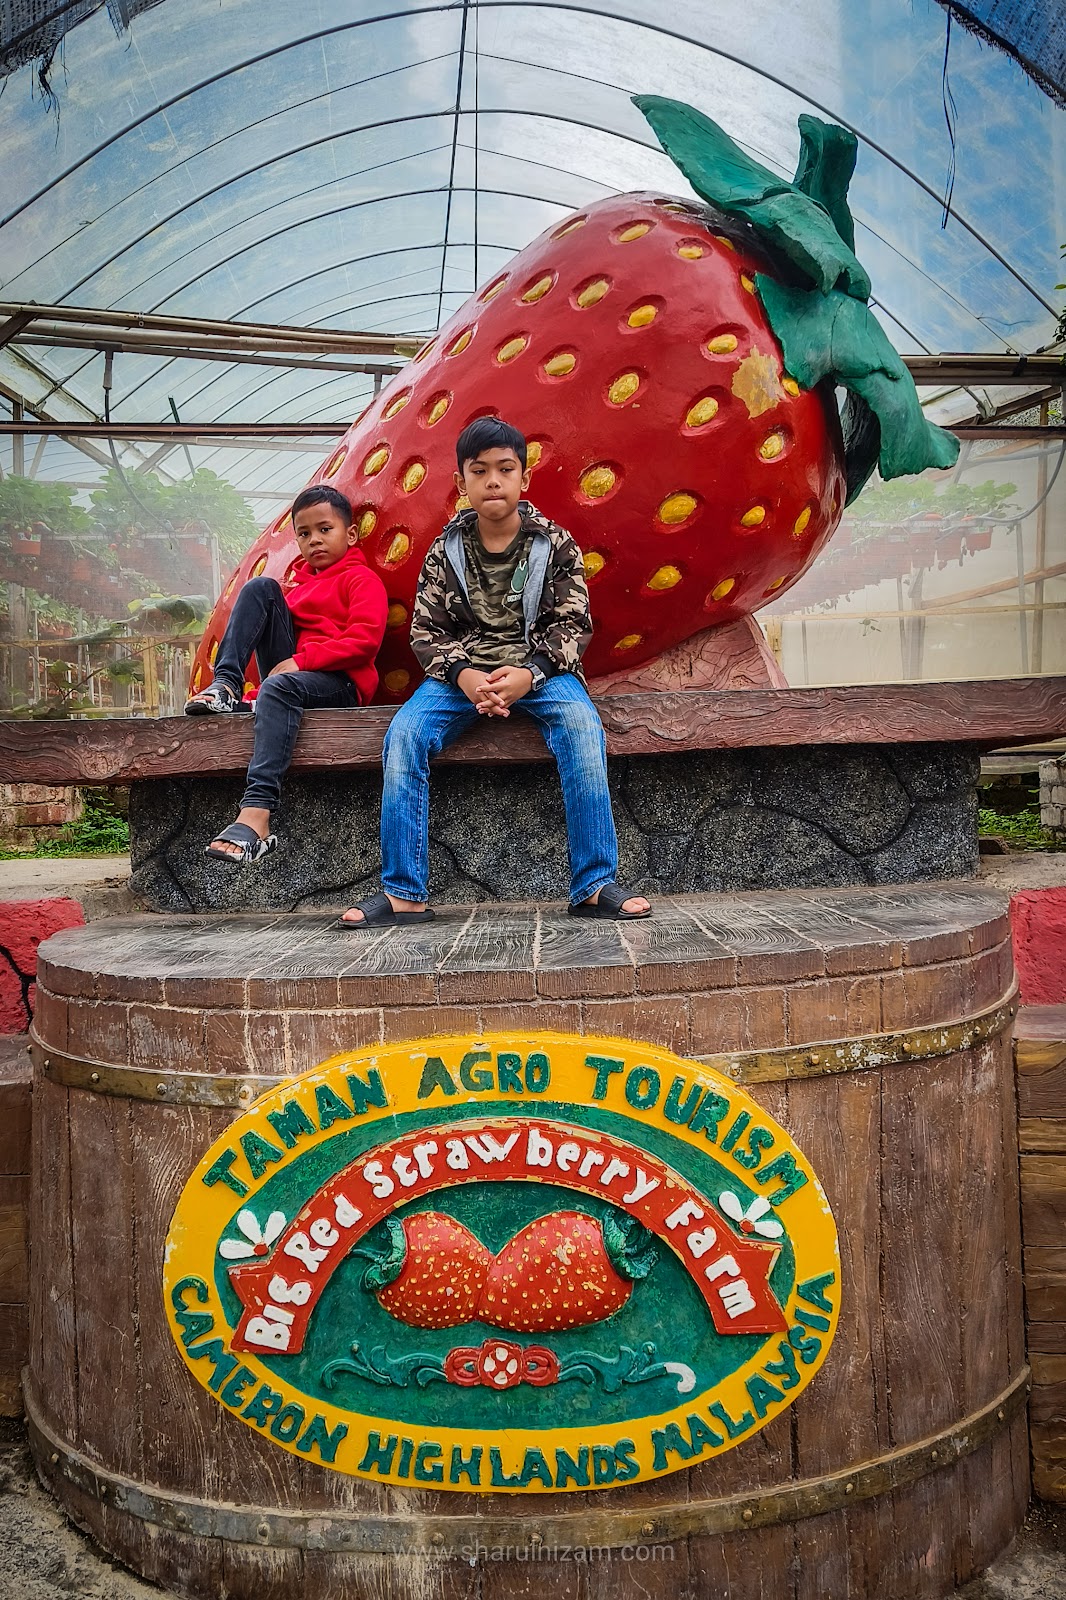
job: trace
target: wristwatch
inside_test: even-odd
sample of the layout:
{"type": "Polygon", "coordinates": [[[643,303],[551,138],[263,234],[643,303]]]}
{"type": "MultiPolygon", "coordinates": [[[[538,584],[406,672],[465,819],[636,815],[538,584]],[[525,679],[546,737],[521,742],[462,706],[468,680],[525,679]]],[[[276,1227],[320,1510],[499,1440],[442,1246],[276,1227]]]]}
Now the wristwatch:
{"type": "Polygon", "coordinates": [[[538,690],[543,687],[547,680],[543,670],[533,661],[526,663],[526,668],[531,674],[531,692],[538,690]]]}

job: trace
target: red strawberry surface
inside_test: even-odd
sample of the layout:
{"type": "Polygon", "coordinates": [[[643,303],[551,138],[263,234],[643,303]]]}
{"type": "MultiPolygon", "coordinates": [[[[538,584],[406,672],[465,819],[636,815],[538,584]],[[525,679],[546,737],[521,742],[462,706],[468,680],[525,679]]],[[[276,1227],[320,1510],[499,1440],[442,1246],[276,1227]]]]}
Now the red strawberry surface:
{"type": "MultiPolygon", "coordinates": [[[[390,600],[389,625],[379,662],[382,701],[404,700],[421,678],[407,639],[419,567],[430,543],[456,508],[454,440],[475,416],[497,413],[520,428],[530,441],[531,502],[574,534],[585,555],[595,632],[584,663],[591,678],[652,659],[692,635],[750,613],[798,579],[830,537],[845,502],[843,448],[831,384],[804,391],[789,375],[755,290],[755,274],[776,275],[749,228],[708,206],[647,193],[611,197],[571,216],[540,236],[471,299],[388,385],[309,481],[329,481],[350,498],[366,557],[385,582],[390,600]]],[[[212,614],[194,667],[194,687],[204,684],[238,585],[262,571],[283,581],[297,554],[289,513],[283,513],[248,552],[212,614]]]]}
{"type": "MultiPolygon", "coordinates": [[[[609,1254],[604,1227],[599,1221],[579,1212],[559,1211],[536,1219],[516,1234],[493,1261],[479,1301],[477,1315],[482,1322],[519,1332],[543,1332],[600,1322],[621,1308],[631,1296],[634,1278],[645,1275],[654,1257],[649,1257],[627,1276],[625,1256],[616,1254],[617,1267],[609,1254]]],[[[620,1229],[611,1219],[624,1253],[625,1229],[633,1228],[631,1218],[620,1229]]]]}
{"type": "Polygon", "coordinates": [[[400,1223],[394,1219],[389,1230],[393,1247],[391,1259],[369,1269],[365,1279],[367,1287],[376,1289],[381,1305],[398,1320],[422,1328],[448,1328],[473,1319],[493,1260],[491,1253],[463,1224],[448,1216],[433,1211],[412,1215],[400,1223]],[[378,1280],[394,1269],[397,1256],[403,1262],[396,1276],[379,1288],[378,1280]]]}

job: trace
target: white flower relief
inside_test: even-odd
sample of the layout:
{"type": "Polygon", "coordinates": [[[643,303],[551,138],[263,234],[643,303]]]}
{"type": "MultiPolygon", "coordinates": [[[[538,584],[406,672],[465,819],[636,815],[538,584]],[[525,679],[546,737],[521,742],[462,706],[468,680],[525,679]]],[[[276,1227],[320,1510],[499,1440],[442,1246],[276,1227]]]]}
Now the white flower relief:
{"type": "Polygon", "coordinates": [[[741,1232],[747,1234],[756,1233],[765,1238],[776,1239],[783,1235],[783,1227],[777,1219],[766,1215],[771,1209],[769,1202],[763,1197],[757,1197],[745,1208],[741,1199],[732,1191],[726,1191],[719,1195],[718,1203],[721,1211],[738,1225],[741,1232]]]}
{"type": "Polygon", "coordinates": [[[234,1260],[265,1256],[286,1225],[286,1217],[281,1211],[274,1211],[268,1216],[265,1226],[261,1229],[257,1218],[251,1210],[245,1208],[237,1216],[237,1226],[244,1239],[223,1239],[219,1246],[219,1252],[224,1258],[234,1260]]]}

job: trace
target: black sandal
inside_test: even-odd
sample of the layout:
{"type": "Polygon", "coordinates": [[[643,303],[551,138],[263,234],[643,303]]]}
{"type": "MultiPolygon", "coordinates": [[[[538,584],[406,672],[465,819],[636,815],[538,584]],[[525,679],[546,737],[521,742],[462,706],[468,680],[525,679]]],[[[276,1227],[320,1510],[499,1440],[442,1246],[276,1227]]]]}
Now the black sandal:
{"type": "Polygon", "coordinates": [[[595,903],[586,902],[569,906],[568,911],[569,916],[598,920],[634,920],[646,918],[651,915],[651,909],[636,912],[622,910],[626,899],[638,897],[635,891],[610,882],[602,887],[595,903]]]}
{"type": "Polygon", "coordinates": [[[226,713],[235,713],[245,708],[241,698],[227,682],[217,680],[189,698],[184,707],[184,714],[192,716],[226,713]]]}
{"type": "Polygon", "coordinates": [[[258,835],[252,827],[239,822],[234,822],[221,831],[205,850],[205,856],[227,862],[232,865],[242,865],[256,862],[276,848],[278,840],[273,833],[264,838],[258,835]],[[235,854],[214,848],[218,843],[231,843],[239,847],[239,853],[235,854]]]}
{"type": "Polygon", "coordinates": [[[435,912],[428,907],[421,911],[398,911],[394,909],[387,895],[383,892],[378,892],[348,909],[363,912],[363,920],[356,922],[342,916],[338,921],[339,927],[346,931],[357,931],[372,927],[395,926],[424,923],[435,920],[435,912]]]}

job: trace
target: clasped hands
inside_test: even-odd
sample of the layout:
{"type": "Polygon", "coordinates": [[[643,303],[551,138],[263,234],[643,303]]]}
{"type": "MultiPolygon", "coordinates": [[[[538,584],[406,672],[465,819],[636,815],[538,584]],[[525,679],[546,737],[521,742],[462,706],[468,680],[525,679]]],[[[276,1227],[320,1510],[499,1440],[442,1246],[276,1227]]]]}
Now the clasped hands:
{"type": "Polygon", "coordinates": [[[530,691],[533,680],[531,668],[515,666],[502,666],[489,673],[473,668],[466,668],[458,676],[457,685],[481,716],[509,717],[511,705],[530,691]]]}

